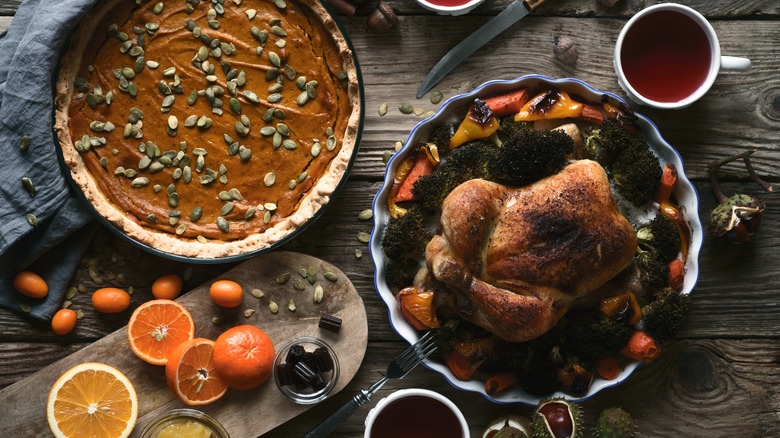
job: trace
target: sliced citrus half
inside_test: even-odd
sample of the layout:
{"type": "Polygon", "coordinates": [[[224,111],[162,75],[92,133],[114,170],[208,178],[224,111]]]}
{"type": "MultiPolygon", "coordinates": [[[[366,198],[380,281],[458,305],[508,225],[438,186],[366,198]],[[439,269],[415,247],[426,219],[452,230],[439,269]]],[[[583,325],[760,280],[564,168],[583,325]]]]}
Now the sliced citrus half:
{"type": "Polygon", "coordinates": [[[115,368],[101,363],[83,363],[70,369],[57,380],[50,391],[47,406],[47,416],[50,427],[54,435],[59,438],[82,437],[109,438],[123,438],[129,436],[136,422],[138,410],[138,402],[135,390],[125,375],[115,368]]]}
{"type": "Polygon", "coordinates": [[[127,327],[128,342],[132,350],[138,357],[147,362],[156,365],[165,365],[170,354],[180,343],[194,338],[194,322],[189,312],[180,304],[171,300],[161,299],[149,301],[141,305],[133,312],[127,327]]]}
{"type": "Polygon", "coordinates": [[[182,402],[189,405],[204,405],[212,402],[223,396],[227,390],[227,386],[213,366],[213,358],[214,341],[202,338],[195,338],[184,342],[174,349],[168,359],[166,366],[166,379],[169,387],[182,402]]]}

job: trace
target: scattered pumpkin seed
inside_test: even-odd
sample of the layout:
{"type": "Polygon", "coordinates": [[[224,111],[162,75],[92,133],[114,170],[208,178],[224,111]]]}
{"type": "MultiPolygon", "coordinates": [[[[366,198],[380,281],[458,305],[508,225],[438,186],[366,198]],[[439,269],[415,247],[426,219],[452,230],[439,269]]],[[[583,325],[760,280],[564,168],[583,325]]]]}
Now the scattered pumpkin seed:
{"type": "Polygon", "coordinates": [[[312,146],[311,150],[310,151],[311,155],[316,158],[320,153],[321,147],[319,143],[320,142],[315,142],[312,146]]]}
{"type": "Polygon", "coordinates": [[[266,211],[264,214],[263,218],[263,222],[266,224],[268,224],[270,222],[272,215],[270,211],[266,211]]]}
{"type": "Polygon", "coordinates": [[[268,187],[269,187],[273,186],[276,180],[276,175],[274,172],[270,172],[265,175],[264,180],[264,184],[268,187]]]}
{"type": "Polygon", "coordinates": [[[22,177],[21,180],[22,184],[24,188],[31,197],[34,197],[36,193],[36,190],[34,185],[32,181],[29,177],[22,177]]]}
{"type": "Polygon", "coordinates": [[[262,128],[261,127],[260,133],[264,136],[270,136],[277,132],[277,129],[271,126],[266,126],[262,128]]]}
{"type": "Polygon", "coordinates": [[[334,282],[338,280],[338,276],[334,272],[328,271],[323,274],[323,277],[332,282],[334,282]]]}
{"type": "Polygon", "coordinates": [[[27,214],[26,217],[28,224],[32,226],[33,227],[37,227],[38,225],[38,221],[37,217],[34,214],[30,213],[32,214],[27,214]]]}
{"type": "Polygon", "coordinates": [[[234,208],[234,203],[232,202],[226,202],[221,209],[221,212],[222,216],[227,216],[234,208]]]}
{"type": "Polygon", "coordinates": [[[177,235],[181,235],[186,231],[187,227],[186,225],[182,224],[181,224],[176,228],[175,232],[177,235]]]}
{"type": "Polygon", "coordinates": [[[373,217],[373,213],[371,209],[367,209],[362,211],[361,211],[358,216],[359,221],[360,220],[368,220],[372,218],[373,217]]]}
{"type": "Polygon", "coordinates": [[[216,325],[220,324],[224,321],[224,317],[221,315],[214,315],[212,318],[212,323],[216,325]]]}
{"type": "Polygon", "coordinates": [[[255,9],[248,9],[245,11],[249,20],[251,20],[256,16],[257,12],[255,9]]]}
{"type": "Polygon", "coordinates": [[[310,267],[307,269],[307,273],[306,277],[310,284],[314,284],[316,281],[317,272],[315,268],[314,267],[310,267]]]}
{"type": "Polygon", "coordinates": [[[247,161],[251,158],[252,154],[252,153],[251,149],[247,148],[243,148],[242,150],[240,146],[239,151],[239,156],[242,162],[246,162],[247,161]]]}
{"type": "Polygon", "coordinates": [[[28,136],[27,137],[26,135],[21,137],[19,147],[21,152],[26,152],[29,148],[30,144],[30,140],[28,136]]]}
{"type": "Polygon", "coordinates": [[[385,165],[388,163],[393,154],[389,151],[385,150],[387,151],[384,151],[382,160],[385,165]]]}
{"type": "Polygon", "coordinates": [[[288,309],[292,312],[293,312],[296,310],[296,306],[295,306],[293,298],[292,300],[291,298],[288,305],[288,309]]]}
{"type": "Polygon", "coordinates": [[[432,104],[437,104],[441,101],[443,97],[443,93],[441,91],[437,90],[432,93],[429,97],[432,104]]]}
{"type": "Polygon", "coordinates": [[[132,186],[136,188],[144,187],[148,185],[150,180],[146,177],[139,177],[134,179],[131,183],[132,186]]]}
{"type": "Polygon", "coordinates": [[[31,308],[29,305],[23,303],[19,303],[18,306],[21,311],[25,313],[30,313],[32,309],[31,308]]]}
{"type": "MultiPolygon", "coordinates": [[[[243,93],[244,97],[249,101],[253,103],[259,103],[260,99],[258,95],[252,91],[250,90],[244,90],[243,93]]],[[[271,102],[271,98],[269,95],[269,102],[271,102]]]]}
{"type": "Polygon", "coordinates": [[[304,171],[298,176],[297,181],[298,183],[302,183],[307,177],[308,175],[306,171],[304,171]]]}
{"type": "Polygon", "coordinates": [[[301,291],[305,290],[305,285],[301,278],[295,278],[293,281],[293,286],[295,290],[301,291]]]}
{"type": "Polygon", "coordinates": [[[326,143],[326,149],[329,151],[333,151],[335,148],[337,144],[337,140],[335,136],[332,135],[327,138],[326,143]]]}
{"type": "Polygon", "coordinates": [[[281,59],[278,54],[272,51],[268,52],[268,56],[270,63],[276,67],[281,67],[281,59]]]}
{"type": "Polygon", "coordinates": [[[271,313],[275,314],[277,313],[279,309],[277,304],[273,301],[272,300],[269,304],[269,309],[271,312],[271,313]]]}
{"type": "Polygon", "coordinates": [[[403,103],[399,105],[399,109],[401,113],[406,114],[410,114],[414,112],[414,106],[408,103],[403,103]]]}
{"type": "Polygon", "coordinates": [[[277,25],[272,25],[271,29],[271,33],[280,37],[287,37],[287,32],[279,26],[277,25]]]}
{"type": "Polygon", "coordinates": [[[219,217],[216,219],[216,223],[219,229],[224,232],[228,232],[229,230],[229,224],[226,219],[223,218],[223,217],[219,217]]]}
{"type": "Polygon", "coordinates": [[[207,243],[208,241],[204,236],[200,235],[199,234],[196,238],[197,241],[203,244],[207,243]]]}
{"type": "Polygon", "coordinates": [[[173,130],[177,130],[179,122],[177,117],[175,115],[171,115],[168,119],[168,127],[173,130]]]}
{"type": "Polygon", "coordinates": [[[229,101],[229,107],[234,114],[240,115],[241,113],[241,106],[238,100],[232,97],[229,101]]]}
{"type": "Polygon", "coordinates": [[[287,139],[282,142],[282,143],[285,149],[292,150],[293,150],[297,149],[297,145],[294,140],[287,139]]]}
{"type": "Polygon", "coordinates": [[[370,240],[370,236],[368,233],[364,232],[360,232],[357,234],[357,238],[360,242],[364,243],[368,243],[370,240]]]}
{"type": "Polygon", "coordinates": [[[200,207],[196,207],[191,211],[190,215],[190,219],[192,223],[196,222],[201,218],[202,214],[202,208],[200,207]]]}
{"type": "Polygon", "coordinates": [[[290,279],[291,275],[290,273],[284,273],[280,275],[276,278],[276,280],[277,284],[281,285],[286,284],[289,279],[290,279]]]}
{"type": "Polygon", "coordinates": [[[358,259],[362,258],[362,251],[359,249],[355,249],[355,255],[358,259]]]}
{"type": "Polygon", "coordinates": [[[304,106],[309,100],[309,94],[305,91],[301,93],[300,93],[296,99],[296,103],[300,106],[304,106]]]}
{"type": "Polygon", "coordinates": [[[249,308],[244,311],[244,316],[246,317],[250,317],[255,311],[255,309],[253,309],[249,308]]]}
{"type": "Polygon", "coordinates": [[[380,116],[385,116],[388,110],[388,104],[385,102],[379,106],[379,110],[378,111],[380,116]]]}
{"type": "Polygon", "coordinates": [[[290,180],[288,183],[288,187],[290,190],[294,190],[297,186],[297,184],[296,180],[290,180]]]}
{"type": "Polygon", "coordinates": [[[267,97],[268,102],[271,103],[276,103],[280,102],[283,98],[283,95],[280,93],[273,93],[267,97]]]}

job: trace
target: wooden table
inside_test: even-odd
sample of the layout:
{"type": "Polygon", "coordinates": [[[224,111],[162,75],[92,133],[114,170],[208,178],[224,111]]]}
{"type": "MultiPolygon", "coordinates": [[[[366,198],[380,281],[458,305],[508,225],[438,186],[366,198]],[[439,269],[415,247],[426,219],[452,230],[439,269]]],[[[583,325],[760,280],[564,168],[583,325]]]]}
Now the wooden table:
{"type": "MultiPolygon", "coordinates": [[[[583,404],[589,423],[602,408],[617,404],[632,413],[646,437],[780,437],[780,328],[777,315],[780,308],[780,232],[780,200],[749,181],[743,167],[725,168],[721,175],[727,193],[738,191],[760,195],[767,203],[763,226],[755,240],[740,247],[706,236],[700,259],[701,270],[687,326],[655,362],[641,366],[623,385],[603,391],[583,404]]],[[[381,375],[389,359],[406,347],[387,321],[387,310],[373,288],[373,266],[366,246],[355,239],[358,231],[370,231],[370,223],[357,220],[358,211],[369,208],[384,174],[383,153],[393,148],[421,118],[399,113],[397,105],[407,102],[427,110],[436,108],[426,98],[416,101],[414,95],[423,76],[447,50],[504,8],[510,0],[490,0],[465,17],[443,17],[430,14],[408,0],[389,0],[400,16],[400,23],[388,33],[379,35],[366,32],[366,17],[374,5],[365,4],[355,17],[343,18],[362,66],[367,116],[359,156],[344,190],[315,225],[283,249],[308,253],[336,264],[350,277],[365,302],[370,328],[368,349],[360,371],[346,389],[302,416],[265,435],[276,437],[300,436],[381,375]],[[386,101],[391,109],[383,118],[376,110],[386,101]],[[361,260],[355,257],[356,248],[365,252],[361,260]]],[[[681,1],[708,16],[719,36],[723,53],[751,58],[753,65],[748,73],[721,73],[708,95],[687,109],[675,111],[638,110],[652,119],[665,137],[682,155],[688,176],[695,182],[701,201],[700,213],[705,219],[715,203],[708,184],[707,165],[714,159],[756,147],[754,163],[758,173],[777,185],[780,161],[780,4],[777,0],[687,0],[681,1]]],[[[595,1],[556,0],[547,2],[458,67],[436,87],[447,97],[470,90],[484,81],[535,73],[555,77],[577,77],[598,89],[626,96],[619,88],[612,67],[612,52],[619,30],[631,15],[656,1],[622,0],[611,9],[595,1]],[[570,36],[579,44],[579,62],[569,68],[553,57],[553,36],[570,36]]],[[[71,334],[63,337],[53,334],[49,326],[0,309],[0,389],[126,325],[126,313],[116,317],[97,314],[91,307],[88,292],[74,296],[72,308],[83,310],[85,317],[71,334]]],[[[123,244],[104,229],[98,233],[74,281],[91,291],[98,288],[86,273],[90,260],[100,261],[104,276],[122,273],[133,288],[133,307],[150,298],[150,284],[157,276],[172,272],[187,276],[184,288],[192,288],[226,270],[231,266],[193,267],[156,258],[123,244]],[[113,250],[126,262],[109,262],[113,250]]],[[[521,405],[495,405],[479,395],[455,390],[440,375],[420,367],[403,380],[386,384],[370,405],[392,391],[408,387],[426,387],[442,393],[459,404],[470,424],[472,436],[478,437],[492,419],[510,413],[530,416],[532,409],[521,405]]],[[[342,425],[332,436],[361,437],[367,406],[342,425]]],[[[0,30],[7,28],[21,0],[0,0],[0,30]]]]}

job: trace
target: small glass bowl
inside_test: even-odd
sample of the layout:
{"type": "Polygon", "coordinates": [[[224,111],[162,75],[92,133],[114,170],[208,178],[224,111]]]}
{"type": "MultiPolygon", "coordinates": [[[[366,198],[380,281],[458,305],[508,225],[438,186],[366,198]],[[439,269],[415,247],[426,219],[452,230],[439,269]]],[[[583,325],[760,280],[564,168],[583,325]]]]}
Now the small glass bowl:
{"type": "Polygon", "coordinates": [[[300,404],[312,404],[317,403],[325,399],[334,389],[338,381],[340,368],[336,354],[328,344],[319,338],[311,337],[299,337],[291,340],[284,345],[277,353],[274,361],[273,372],[274,381],[277,387],[284,396],[293,401],[300,404]],[[300,390],[296,385],[282,385],[278,373],[278,366],[285,363],[290,348],[295,345],[299,345],[303,346],[306,352],[311,352],[320,347],[325,347],[330,357],[334,367],[331,371],[323,373],[322,377],[326,379],[324,387],[316,391],[310,386],[300,390]]]}
{"type": "Polygon", "coordinates": [[[141,434],[141,438],[154,438],[167,427],[175,423],[191,421],[199,423],[209,429],[211,433],[210,438],[229,438],[229,435],[225,428],[215,419],[207,414],[197,410],[185,408],[186,409],[175,409],[161,414],[151,420],[144,428],[141,434]]]}

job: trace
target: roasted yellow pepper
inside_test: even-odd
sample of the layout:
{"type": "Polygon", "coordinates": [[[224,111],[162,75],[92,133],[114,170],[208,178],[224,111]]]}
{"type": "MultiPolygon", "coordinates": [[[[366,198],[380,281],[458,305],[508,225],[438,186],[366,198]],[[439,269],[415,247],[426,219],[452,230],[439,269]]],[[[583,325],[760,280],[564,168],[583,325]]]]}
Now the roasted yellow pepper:
{"type": "Polygon", "coordinates": [[[526,103],[521,110],[515,117],[515,121],[530,121],[550,119],[575,118],[580,116],[583,108],[583,104],[575,101],[565,92],[556,90],[548,90],[538,95],[526,103]]]}
{"type": "Polygon", "coordinates": [[[489,137],[499,129],[500,125],[487,104],[482,99],[476,98],[474,103],[468,111],[467,115],[461,123],[456,132],[450,141],[449,148],[452,149],[472,140],[489,137]]]}

